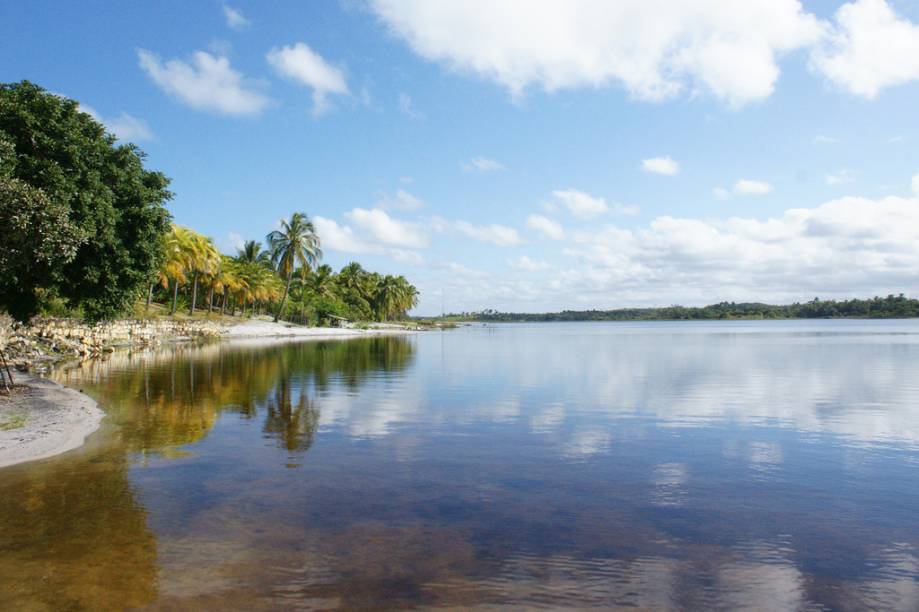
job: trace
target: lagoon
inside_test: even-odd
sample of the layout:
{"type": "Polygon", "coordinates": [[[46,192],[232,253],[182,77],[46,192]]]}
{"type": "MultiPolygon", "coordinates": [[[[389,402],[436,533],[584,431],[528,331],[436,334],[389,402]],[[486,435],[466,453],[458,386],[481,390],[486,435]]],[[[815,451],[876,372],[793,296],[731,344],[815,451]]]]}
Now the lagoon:
{"type": "Polygon", "coordinates": [[[7,609],[259,609],[472,607],[569,608],[632,606],[656,609],[918,609],[919,593],[919,321],[820,321],[588,323],[473,325],[451,331],[346,340],[238,341],[121,352],[56,373],[58,380],[92,395],[107,412],[106,420],[83,448],[51,459],[0,469],[0,607],[7,609]]]}

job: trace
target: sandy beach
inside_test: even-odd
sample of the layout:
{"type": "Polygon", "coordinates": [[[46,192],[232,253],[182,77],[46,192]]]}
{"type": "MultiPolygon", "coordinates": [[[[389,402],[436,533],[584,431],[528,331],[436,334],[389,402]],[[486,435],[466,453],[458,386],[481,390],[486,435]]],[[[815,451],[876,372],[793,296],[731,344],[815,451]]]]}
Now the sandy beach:
{"type": "Polygon", "coordinates": [[[15,380],[17,387],[8,395],[0,395],[0,468],[28,461],[50,457],[76,448],[82,445],[87,437],[98,429],[104,414],[95,401],[78,391],[68,388],[49,380],[18,373],[15,380]]]}
{"type": "Polygon", "coordinates": [[[221,333],[221,337],[229,339],[240,338],[312,337],[319,338],[353,337],[384,334],[403,333],[410,333],[411,331],[400,325],[390,324],[379,324],[368,329],[321,327],[309,327],[260,319],[251,319],[238,324],[227,325],[221,333]]]}

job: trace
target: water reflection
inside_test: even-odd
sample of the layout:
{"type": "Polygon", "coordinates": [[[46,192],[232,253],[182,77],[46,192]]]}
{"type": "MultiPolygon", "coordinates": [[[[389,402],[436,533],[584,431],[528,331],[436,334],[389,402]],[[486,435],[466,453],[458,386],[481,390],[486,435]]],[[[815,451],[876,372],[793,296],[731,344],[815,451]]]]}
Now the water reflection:
{"type": "Polygon", "coordinates": [[[23,607],[108,607],[123,605],[194,609],[490,607],[635,607],[653,609],[916,609],[919,605],[919,476],[919,378],[919,325],[912,323],[810,322],[806,324],[559,325],[468,328],[452,333],[347,341],[177,347],[164,351],[120,353],[61,375],[101,399],[110,414],[105,430],[78,453],[0,473],[0,593],[23,607]],[[90,533],[104,526],[92,510],[103,509],[117,549],[90,533]],[[96,563],[99,575],[80,583],[80,563],[96,563]],[[34,586],[46,572],[55,577],[49,595],[34,586]],[[104,583],[105,572],[125,577],[104,583]]]}

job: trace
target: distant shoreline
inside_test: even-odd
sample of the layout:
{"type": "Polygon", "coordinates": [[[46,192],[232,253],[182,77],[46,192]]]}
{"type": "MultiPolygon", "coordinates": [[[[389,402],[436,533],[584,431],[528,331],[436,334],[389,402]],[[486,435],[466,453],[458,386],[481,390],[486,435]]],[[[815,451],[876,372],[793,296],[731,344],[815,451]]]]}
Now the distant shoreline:
{"type": "Polygon", "coordinates": [[[518,313],[489,310],[477,312],[452,313],[434,319],[453,322],[576,322],[599,321],[683,321],[728,320],[867,319],[902,319],[919,318],[919,300],[900,295],[866,299],[856,299],[840,301],[815,299],[809,302],[778,305],[753,302],[738,303],[732,302],[722,302],[702,307],[673,306],[649,308],[626,308],[603,310],[568,310],[544,313],[518,313]]]}

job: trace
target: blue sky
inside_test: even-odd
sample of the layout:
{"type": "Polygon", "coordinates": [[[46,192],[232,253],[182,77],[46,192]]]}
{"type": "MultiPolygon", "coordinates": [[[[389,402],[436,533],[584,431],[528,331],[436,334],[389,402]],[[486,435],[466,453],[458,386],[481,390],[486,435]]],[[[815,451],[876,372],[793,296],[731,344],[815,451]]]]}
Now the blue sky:
{"type": "Polygon", "coordinates": [[[49,90],[76,99],[123,139],[137,142],[149,155],[148,164],[172,177],[174,220],[211,236],[228,253],[240,239],[263,238],[281,217],[301,209],[317,220],[328,263],[337,268],[353,258],[373,270],[405,274],[423,293],[419,314],[440,312],[442,292],[447,311],[487,308],[533,311],[756,299],[780,301],[904,292],[916,295],[919,279],[919,121],[919,3],[876,0],[800,2],[793,0],[654,2],[481,2],[402,0],[322,2],[47,2],[35,0],[0,7],[0,81],[32,80],[49,90]]]}

